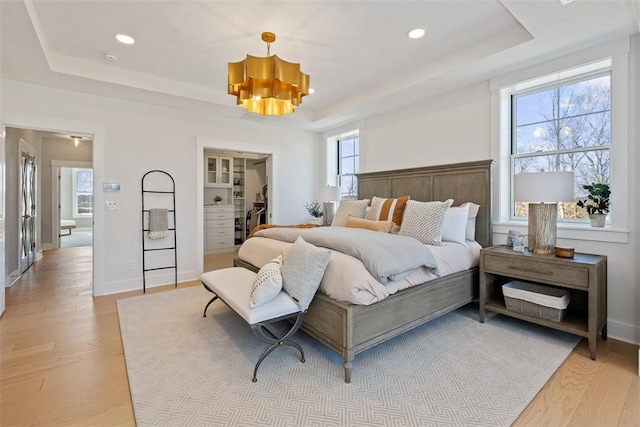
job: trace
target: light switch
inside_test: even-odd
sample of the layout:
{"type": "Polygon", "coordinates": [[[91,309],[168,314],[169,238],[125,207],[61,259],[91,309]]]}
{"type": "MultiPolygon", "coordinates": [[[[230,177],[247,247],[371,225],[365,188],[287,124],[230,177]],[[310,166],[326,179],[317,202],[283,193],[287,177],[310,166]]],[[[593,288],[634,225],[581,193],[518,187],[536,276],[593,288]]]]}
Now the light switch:
{"type": "Polygon", "coordinates": [[[106,203],[107,210],[117,210],[117,202],[115,201],[111,201],[107,200],[106,203]]]}

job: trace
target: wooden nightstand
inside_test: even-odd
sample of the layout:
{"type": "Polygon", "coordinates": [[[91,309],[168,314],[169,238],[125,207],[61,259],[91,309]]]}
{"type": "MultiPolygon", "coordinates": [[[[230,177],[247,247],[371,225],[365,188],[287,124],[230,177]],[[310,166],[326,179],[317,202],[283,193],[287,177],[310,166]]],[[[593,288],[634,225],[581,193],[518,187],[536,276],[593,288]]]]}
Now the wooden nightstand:
{"type": "Polygon", "coordinates": [[[496,246],[480,250],[480,322],[484,323],[486,311],[503,314],[588,338],[591,359],[596,360],[596,339],[599,332],[606,341],[607,335],[607,256],[576,253],[573,258],[560,258],[553,255],[539,255],[527,252],[522,253],[505,246],[496,246]],[[558,322],[532,316],[506,309],[502,292],[502,285],[512,279],[517,279],[554,286],[570,291],[571,301],[563,320],[558,322]]]}

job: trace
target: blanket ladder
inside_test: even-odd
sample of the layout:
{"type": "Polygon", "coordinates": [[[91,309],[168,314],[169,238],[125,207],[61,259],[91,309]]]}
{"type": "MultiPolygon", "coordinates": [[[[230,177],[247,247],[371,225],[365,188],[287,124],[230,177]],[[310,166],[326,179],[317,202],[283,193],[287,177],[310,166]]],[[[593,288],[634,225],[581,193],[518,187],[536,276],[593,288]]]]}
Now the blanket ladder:
{"type": "Polygon", "coordinates": [[[146,293],[146,287],[147,273],[153,271],[169,269],[174,269],[174,286],[177,287],[177,253],[175,195],[175,182],[172,176],[167,172],[160,170],[151,170],[143,175],[141,182],[142,196],[142,259],[143,293],[146,293]],[[148,206],[152,206],[162,209],[167,209],[167,237],[174,242],[171,246],[165,246],[157,242],[164,239],[153,240],[149,238],[147,233],[151,232],[150,216],[151,218],[151,210],[148,206]],[[172,263],[165,263],[153,264],[153,267],[148,267],[147,255],[153,253],[158,253],[161,252],[169,252],[172,256],[172,263]]]}

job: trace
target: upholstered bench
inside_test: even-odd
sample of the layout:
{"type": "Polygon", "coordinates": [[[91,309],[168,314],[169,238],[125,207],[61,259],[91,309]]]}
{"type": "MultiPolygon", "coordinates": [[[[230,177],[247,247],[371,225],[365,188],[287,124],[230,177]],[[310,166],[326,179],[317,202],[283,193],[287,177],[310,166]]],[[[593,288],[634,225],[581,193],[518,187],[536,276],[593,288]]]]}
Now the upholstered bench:
{"type": "Polygon", "coordinates": [[[220,299],[248,323],[259,340],[269,344],[268,348],[263,352],[255,366],[252,381],[256,383],[258,369],[263,360],[274,350],[278,347],[288,345],[298,349],[301,355],[301,362],[305,362],[304,353],[300,345],[289,339],[301,326],[306,310],[302,311],[300,307],[286,291],[282,290],[270,301],[252,308],[250,304],[251,295],[256,273],[241,267],[232,267],[203,273],[200,278],[204,287],[215,295],[205,306],[203,315],[205,318],[208,307],[216,300],[220,299]],[[290,329],[283,334],[279,334],[268,325],[292,317],[296,317],[296,321],[290,329]]]}
{"type": "Polygon", "coordinates": [[[76,222],[73,220],[61,220],[60,223],[61,223],[60,230],[61,230],[59,236],[71,235],[71,230],[76,228],[76,222]],[[64,230],[68,230],[68,233],[64,234],[61,232],[64,230]]]}

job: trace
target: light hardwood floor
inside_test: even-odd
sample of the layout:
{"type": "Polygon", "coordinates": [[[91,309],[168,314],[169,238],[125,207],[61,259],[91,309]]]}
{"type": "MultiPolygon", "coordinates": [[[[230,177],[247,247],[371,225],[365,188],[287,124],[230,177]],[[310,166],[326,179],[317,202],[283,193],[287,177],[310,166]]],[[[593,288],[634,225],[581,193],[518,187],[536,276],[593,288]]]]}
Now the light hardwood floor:
{"type": "MultiPolygon", "coordinates": [[[[62,249],[45,252],[45,257],[28,270],[19,282],[7,290],[7,309],[0,322],[0,426],[58,425],[97,426],[135,426],[120,335],[116,306],[117,299],[143,294],[139,291],[95,298],[91,296],[91,247],[62,249]]],[[[640,426],[640,378],[636,375],[638,347],[611,340],[598,342],[598,359],[593,362],[588,355],[588,347],[584,339],[517,420],[514,426],[640,426]]],[[[234,254],[222,254],[206,258],[205,270],[230,266],[234,254]]],[[[174,286],[149,289],[148,293],[174,291],[174,286]]],[[[179,284],[179,288],[200,285],[197,281],[179,284]]]]}

